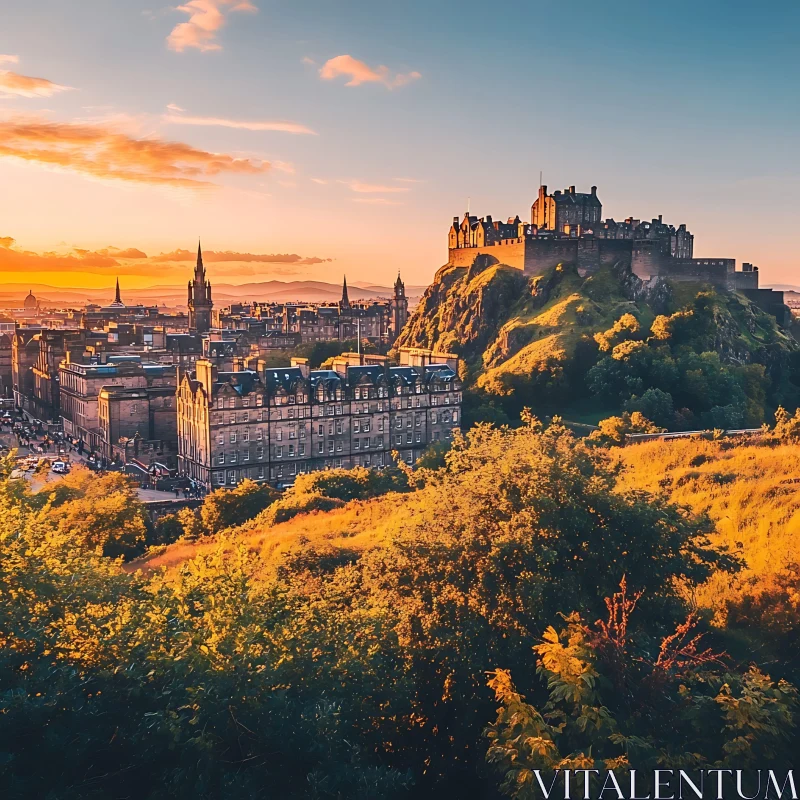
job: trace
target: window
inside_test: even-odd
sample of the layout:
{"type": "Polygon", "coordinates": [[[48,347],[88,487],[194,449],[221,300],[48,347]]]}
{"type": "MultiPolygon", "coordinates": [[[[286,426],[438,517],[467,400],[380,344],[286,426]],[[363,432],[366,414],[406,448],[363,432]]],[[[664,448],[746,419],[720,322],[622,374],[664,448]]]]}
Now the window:
{"type": "Polygon", "coordinates": [[[384,430],[384,420],[381,416],[378,421],[378,432],[383,432],[384,430]]]}
{"type": "Polygon", "coordinates": [[[337,441],[336,444],[336,450],[340,452],[342,451],[342,443],[341,441],[337,441]]]}
{"type": "Polygon", "coordinates": [[[324,450],[324,442],[320,441],[318,443],[318,452],[319,454],[323,454],[324,450]]]}
{"type": "Polygon", "coordinates": [[[397,434],[399,435],[396,435],[395,440],[396,445],[400,446],[403,442],[403,438],[401,434],[397,434]]]}
{"type": "Polygon", "coordinates": [[[458,411],[453,409],[452,414],[452,420],[455,424],[458,420],[458,411]]]}
{"type": "Polygon", "coordinates": [[[406,436],[406,443],[411,444],[412,442],[412,434],[410,431],[406,436]]]}
{"type": "Polygon", "coordinates": [[[396,428],[398,428],[398,429],[402,428],[402,419],[401,417],[397,417],[396,420],[396,428]]]}
{"type": "Polygon", "coordinates": [[[304,425],[302,428],[301,426],[299,433],[299,437],[301,440],[306,438],[306,430],[304,425]]]}
{"type": "Polygon", "coordinates": [[[231,432],[230,435],[230,443],[236,443],[237,439],[237,433],[235,432],[231,432]]]}
{"type": "Polygon", "coordinates": [[[236,424],[236,417],[235,413],[233,414],[231,414],[229,420],[231,424],[236,424]]]}
{"type": "Polygon", "coordinates": [[[323,436],[324,434],[324,425],[320,424],[318,427],[318,434],[319,436],[323,436]]]}
{"type": "Polygon", "coordinates": [[[337,421],[336,426],[336,433],[340,435],[343,431],[342,423],[341,421],[337,421]]]}
{"type": "Polygon", "coordinates": [[[258,477],[259,479],[263,479],[265,477],[264,472],[264,467],[265,466],[261,465],[258,468],[258,477]]]}
{"type": "Polygon", "coordinates": [[[276,432],[276,441],[281,441],[282,439],[282,431],[279,427],[276,432]]]}
{"type": "Polygon", "coordinates": [[[264,415],[262,410],[258,410],[257,415],[257,421],[261,422],[264,418],[264,415]]]}
{"type": "Polygon", "coordinates": [[[228,484],[231,485],[235,485],[236,481],[236,477],[235,472],[236,471],[230,470],[228,472],[228,484]]]}
{"type": "MultiPolygon", "coordinates": [[[[341,405],[337,405],[336,408],[336,412],[339,416],[343,413],[343,406],[341,405]]],[[[340,390],[337,390],[337,399],[339,399],[338,396],[341,392],[340,390]]]]}
{"type": "Polygon", "coordinates": [[[213,477],[214,483],[223,484],[225,480],[225,475],[224,471],[218,471],[213,473],[213,477]]]}
{"type": "Polygon", "coordinates": [[[236,463],[238,459],[238,451],[232,451],[230,454],[230,462],[232,463],[236,463]]]}
{"type": "Polygon", "coordinates": [[[220,464],[224,464],[225,462],[225,456],[224,452],[220,452],[218,455],[218,463],[220,464]]]}
{"type": "Polygon", "coordinates": [[[293,428],[289,430],[289,439],[296,439],[297,437],[297,428],[293,428]]]}
{"type": "Polygon", "coordinates": [[[229,401],[229,408],[235,408],[235,398],[230,398],[229,401]]]}
{"type": "MultiPolygon", "coordinates": [[[[256,405],[258,406],[262,406],[263,402],[263,397],[259,394],[256,398],[256,405]]],[[[264,475],[260,476],[263,477],[263,476],[264,475]]]]}
{"type": "Polygon", "coordinates": [[[259,428],[256,432],[256,437],[257,441],[263,441],[263,430],[259,428]]]}
{"type": "Polygon", "coordinates": [[[242,402],[242,406],[245,408],[249,407],[250,403],[250,399],[248,398],[243,398],[242,402]]]}
{"type": "Polygon", "coordinates": [[[416,427],[420,427],[421,425],[421,416],[419,415],[415,415],[415,425],[416,427]]]}
{"type": "Polygon", "coordinates": [[[276,447],[276,457],[280,459],[283,455],[283,447],[284,446],[280,445],[276,447]]]}
{"type": "Polygon", "coordinates": [[[264,451],[263,447],[258,447],[256,451],[256,455],[257,459],[263,459],[264,451]]]}
{"type": "Polygon", "coordinates": [[[305,455],[305,445],[304,443],[300,443],[298,449],[298,455],[303,456],[305,455]]]}
{"type": "Polygon", "coordinates": [[[368,421],[364,421],[363,426],[363,432],[368,433],[370,430],[370,422],[368,421]]]}
{"type": "Polygon", "coordinates": [[[217,440],[218,445],[224,445],[225,442],[223,434],[219,434],[221,435],[218,435],[217,440]]]}
{"type": "Polygon", "coordinates": [[[130,405],[130,414],[133,415],[137,412],[137,405],[138,404],[134,403],[130,405]]]}
{"type": "Polygon", "coordinates": [[[355,439],[353,443],[354,445],[354,449],[356,450],[360,449],[360,443],[359,439],[355,439]]]}
{"type": "Polygon", "coordinates": [[[243,451],[243,461],[249,461],[250,459],[250,453],[249,449],[243,451]]]}
{"type": "Polygon", "coordinates": [[[291,419],[295,418],[294,417],[294,413],[295,409],[291,408],[290,408],[288,412],[288,417],[291,419]]]}
{"type": "Polygon", "coordinates": [[[364,449],[368,449],[370,446],[370,439],[371,438],[367,437],[363,440],[363,445],[364,449]]]}
{"type": "Polygon", "coordinates": [[[365,467],[369,467],[370,465],[370,456],[366,455],[365,457],[364,455],[364,465],[365,467]]]}
{"type": "Polygon", "coordinates": [[[353,421],[353,431],[357,434],[360,430],[360,421],[356,419],[354,420],[353,421]]]}
{"type": "Polygon", "coordinates": [[[432,413],[431,411],[431,422],[434,424],[438,423],[437,422],[437,412],[433,411],[432,413]]]}
{"type": "Polygon", "coordinates": [[[335,441],[331,440],[328,443],[328,452],[333,454],[334,450],[334,442],[335,441]]]}
{"type": "Polygon", "coordinates": [[[422,442],[421,441],[421,433],[419,432],[417,432],[415,436],[415,441],[418,443],[422,442]]]}
{"type": "Polygon", "coordinates": [[[383,436],[378,436],[377,439],[377,447],[381,449],[383,448],[383,436]]]}

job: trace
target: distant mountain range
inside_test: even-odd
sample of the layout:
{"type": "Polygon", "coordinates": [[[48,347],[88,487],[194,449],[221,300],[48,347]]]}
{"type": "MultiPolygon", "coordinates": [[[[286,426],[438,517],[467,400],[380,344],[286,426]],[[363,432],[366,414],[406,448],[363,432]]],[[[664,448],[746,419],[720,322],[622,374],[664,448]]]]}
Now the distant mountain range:
{"type": "MultiPolygon", "coordinates": [[[[221,284],[212,284],[213,299],[216,307],[244,301],[299,302],[337,302],[341,297],[341,285],[319,281],[286,281],[272,280],[241,285],[221,284]]],[[[62,288],[41,284],[15,284],[0,284],[0,307],[13,308],[21,305],[30,290],[43,305],[81,306],[89,302],[106,304],[114,300],[114,289],[62,288]]],[[[123,302],[133,305],[138,303],[164,305],[169,307],[186,306],[187,286],[162,286],[126,290],[123,284],[121,293],[123,302]]],[[[362,283],[348,284],[348,295],[351,300],[367,300],[392,297],[393,287],[362,283]]],[[[411,301],[421,296],[427,287],[406,285],[406,293],[411,301]]]]}

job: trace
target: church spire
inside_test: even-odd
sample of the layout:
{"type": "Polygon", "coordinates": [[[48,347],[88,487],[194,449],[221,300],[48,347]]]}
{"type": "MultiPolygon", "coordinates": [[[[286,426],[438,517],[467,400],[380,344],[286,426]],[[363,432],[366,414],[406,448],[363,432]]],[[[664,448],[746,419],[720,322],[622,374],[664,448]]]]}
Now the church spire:
{"type": "Polygon", "coordinates": [[[199,238],[198,243],[197,259],[195,271],[195,283],[200,284],[205,283],[205,271],[202,256],[201,243],[199,238]]]}
{"type": "Polygon", "coordinates": [[[119,280],[117,276],[116,282],[115,297],[115,301],[113,301],[117,304],[122,304],[120,292],[120,289],[119,280]]]}
{"type": "Polygon", "coordinates": [[[347,285],[346,280],[346,276],[344,276],[342,294],[341,304],[343,308],[349,308],[350,306],[347,285]]]}

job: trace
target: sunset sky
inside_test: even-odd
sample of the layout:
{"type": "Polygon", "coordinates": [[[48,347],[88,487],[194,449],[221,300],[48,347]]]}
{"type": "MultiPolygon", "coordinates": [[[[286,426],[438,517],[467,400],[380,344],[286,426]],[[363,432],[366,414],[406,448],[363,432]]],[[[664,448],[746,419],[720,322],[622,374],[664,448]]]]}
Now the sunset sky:
{"type": "Polygon", "coordinates": [[[489,4],[470,0],[406,0],[394,3],[357,0],[192,0],[176,7],[153,0],[8,0],[0,10],[0,281],[105,288],[120,274],[125,285],[138,287],[186,281],[199,235],[208,251],[211,281],[241,283],[277,278],[392,282],[399,268],[407,282],[425,284],[446,259],[446,228],[468,203],[477,215],[529,217],[541,170],[549,188],[598,185],[605,216],[652,218],[687,224],[695,236],[695,255],[730,257],[760,265],[763,284],[800,283],[796,238],[800,127],[800,3],[723,1],[639,3],[609,2],[489,4]]]}

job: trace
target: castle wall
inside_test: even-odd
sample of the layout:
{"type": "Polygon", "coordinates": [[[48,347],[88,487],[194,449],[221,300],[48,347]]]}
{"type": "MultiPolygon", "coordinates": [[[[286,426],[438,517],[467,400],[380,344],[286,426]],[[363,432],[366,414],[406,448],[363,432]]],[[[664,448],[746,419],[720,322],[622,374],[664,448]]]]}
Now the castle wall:
{"type": "Polygon", "coordinates": [[[471,266],[476,256],[484,254],[493,256],[499,263],[514,267],[521,270],[525,269],[525,242],[521,239],[516,240],[505,240],[505,242],[479,247],[449,249],[449,263],[458,267],[467,267],[471,266]]]}
{"type": "Polygon", "coordinates": [[[525,274],[536,275],[560,263],[576,266],[581,275],[591,274],[602,266],[609,266],[620,262],[627,265],[631,265],[631,242],[623,240],[606,240],[589,237],[569,239],[551,239],[531,237],[526,240],[525,274]]]}
{"type": "Polygon", "coordinates": [[[657,240],[637,240],[633,243],[631,264],[633,273],[643,280],[648,280],[668,272],[672,260],[669,254],[664,252],[661,242],[657,240]]]}

